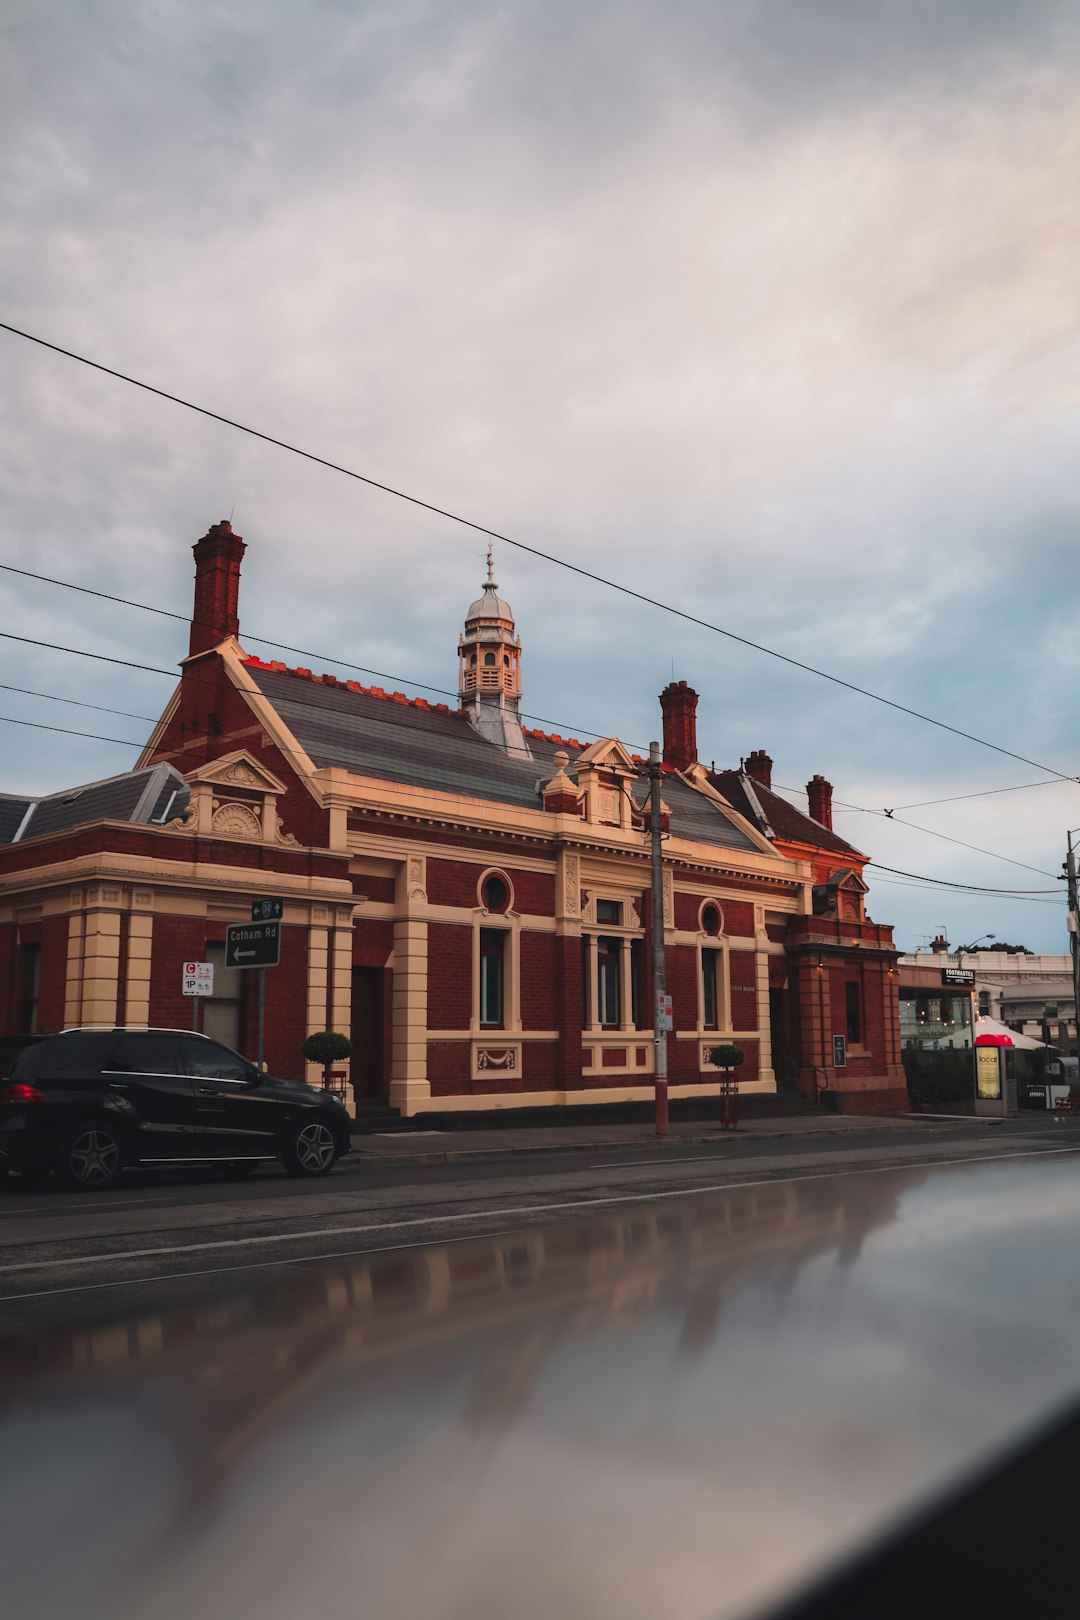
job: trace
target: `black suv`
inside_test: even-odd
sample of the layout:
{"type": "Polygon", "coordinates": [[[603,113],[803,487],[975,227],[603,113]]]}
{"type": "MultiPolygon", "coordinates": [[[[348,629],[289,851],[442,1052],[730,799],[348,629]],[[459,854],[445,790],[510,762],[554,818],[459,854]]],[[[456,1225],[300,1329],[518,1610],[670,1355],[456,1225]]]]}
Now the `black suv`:
{"type": "Polygon", "coordinates": [[[207,1163],[225,1175],[246,1175],[261,1162],[279,1159],[293,1176],[325,1175],[350,1147],[351,1118],[338,1098],[303,1084],[270,1077],[225,1046],[191,1031],[75,1030],[35,1040],[9,1059],[0,1081],[0,1175],[14,1172],[26,1186],[43,1180],[52,1172],[60,1183],[79,1190],[112,1187],[126,1167],[207,1163]]]}

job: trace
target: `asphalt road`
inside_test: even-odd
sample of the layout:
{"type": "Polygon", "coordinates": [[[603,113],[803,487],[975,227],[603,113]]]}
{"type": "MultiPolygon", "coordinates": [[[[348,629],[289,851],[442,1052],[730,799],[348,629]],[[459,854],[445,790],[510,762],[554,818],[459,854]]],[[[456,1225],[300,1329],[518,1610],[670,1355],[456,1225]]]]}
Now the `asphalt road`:
{"type": "Polygon", "coordinates": [[[766,1141],[731,1137],[713,1146],[691,1145],[562,1152],[478,1163],[386,1164],[347,1159],[328,1178],[312,1183],[294,1181],[276,1168],[261,1169],[249,1182],[223,1183],[204,1171],[137,1176],[102,1197],[48,1189],[0,1194],[0,1333],[17,1335],[47,1327],[76,1327],[218,1298],[261,1285],[285,1268],[318,1270],[346,1256],[390,1252],[544,1226],[583,1215],[761,1182],[995,1161],[1013,1157],[1080,1154],[1080,1126],[1040,1117],[991,1128],[975,1123],[937,1123],[828,1136],[793,1135],[766,1141]]]}

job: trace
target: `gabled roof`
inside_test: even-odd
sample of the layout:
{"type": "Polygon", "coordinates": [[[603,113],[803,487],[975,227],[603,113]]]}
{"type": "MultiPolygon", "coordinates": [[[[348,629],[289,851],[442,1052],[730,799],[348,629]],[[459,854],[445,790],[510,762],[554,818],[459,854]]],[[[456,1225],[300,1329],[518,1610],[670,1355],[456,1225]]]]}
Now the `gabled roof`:
{"type": "MultiPolygon", "coordinates": [[[[578,757],[608,755],[640,767],[642,763],[607,738],[586,748],[580,741],[533,730],[525,732],[533,758],[517,760],[479,734],[461,711],[382,690],[247,657],[244,668],[318,769],[338,767],[360,776],[532,809],[542,809],[542,786],[555,775],[554,755],[561,750],[572,755],[567,774],[575,778],[578,757]]],[[[726,809],[673,774],[665,773],[662,793],[671,810],[671,835],[747,853],[762,853],[726,809]]]]}
{"type": "Polygon", "coordinates": [[[869,857],[756,780],[735,769],[710,773],[709,779],[740,814],[766,832],[761,815],[766,818],[771,831],[767,836],[815,847],[832,854],[857,857],[862,862],[869,857]]]}
{"type": "Polygon", "coordinates": [[[182,775],[171,765],[164,763],[36,798],[26,796],[0,795],[0,845],[62,832],[100,820],[114,820],[148,824],[181,815],[188,801],[188,787],[182,775]]]}

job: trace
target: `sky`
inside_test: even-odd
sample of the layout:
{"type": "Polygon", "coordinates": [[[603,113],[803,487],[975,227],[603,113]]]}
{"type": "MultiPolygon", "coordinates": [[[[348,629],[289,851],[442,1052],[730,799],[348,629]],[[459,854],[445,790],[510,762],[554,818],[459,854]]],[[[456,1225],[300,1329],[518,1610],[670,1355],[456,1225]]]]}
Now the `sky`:
{"type": "MultiPolygon", "coordinates": [[[[1080,787],[1048,774],[1080,775],[1076,435],[1080,420],[1080,219],[1074,178],[1080,165],[1080,11],[1056,0],[520,0],[180,4],[7,0],[0,36],[0,318],[1025,756],[1034,769],[500,543],[495,572],[523,636],[524,707],[567,734],[617,734],[640,749],[659,733],[658,691],[675,675],[700,691],[699,753],[721,767],[765,747],[778,784],[798,791],[818,771],[836,785],[836,830],[877,860],[868,908],[909,950],[943,929],[956,946],[985,934],[1055,953],[1067,949],[1060,873],[1067,829],[1080,826],[1080,787]],[[968,896],[917,885],[898,873],[1041,894],[968,896]],[[1040,781],[1024,791],[928,807],[926,801],[1040,781]]],[[[484,537],[0,332],[0,561],[184,614],[191,604],[191,543],[229,514],[247,543],[239,617],[248,650],[340,673],[377,669],[406,692],[454,688],[460,622],[484,575],[484,537]],[[326,655],[297,660],[275,641],[326,655]]],[[[101,734],[102,742],[0,722],[0,791],[43,792],[127,769],[172,690],[168,678],[0,639],[0,683],[124,711],[120,716],[0,689],[0,716],[101,734]]],[[[0,629],[169,669],[187,652],[185,624],[0,572],[0,629]]]]}

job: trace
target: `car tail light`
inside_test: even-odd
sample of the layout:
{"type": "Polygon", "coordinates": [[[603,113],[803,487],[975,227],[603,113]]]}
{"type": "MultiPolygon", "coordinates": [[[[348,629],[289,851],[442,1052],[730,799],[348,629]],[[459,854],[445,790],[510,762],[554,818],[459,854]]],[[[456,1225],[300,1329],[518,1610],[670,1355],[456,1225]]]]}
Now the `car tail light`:
{"type": "Polygon", "coordinates": [[[0,1103],[15,1103],[48,1102],[47,1096],[31,1085],[24,1083],[11,1083],[0,1089],[0,1103]]]}

